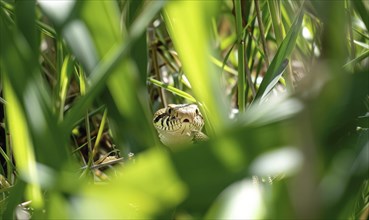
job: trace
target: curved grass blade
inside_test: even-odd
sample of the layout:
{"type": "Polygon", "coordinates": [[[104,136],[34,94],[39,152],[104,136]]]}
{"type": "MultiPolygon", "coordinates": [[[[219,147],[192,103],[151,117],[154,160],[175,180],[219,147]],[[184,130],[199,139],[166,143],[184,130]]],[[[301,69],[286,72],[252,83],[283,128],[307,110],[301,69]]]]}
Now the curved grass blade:
{"type": "Polygon", "coordinates": [[[196,102],[196,99],[194,97],[187,93],[172,86],[168,85],[165,83],[159,81],[152,78],[147,79],[152,83],[168,91],[173,93],[174,94],[184,98],[192,102],[196,102]]]}
{"type": "Polygon", "coordinates": [[[226,64],[227,61],[230,53],[232,50],[234,46],[234,43],[233,45],[225,57],[223,62],[219,60],[213,56],[211,56],[211,61],[217,66],[221,68],[222,72],[224,72],[224,71],[236,76],[238,75],[238,73],[237,71],[226,64]]]}

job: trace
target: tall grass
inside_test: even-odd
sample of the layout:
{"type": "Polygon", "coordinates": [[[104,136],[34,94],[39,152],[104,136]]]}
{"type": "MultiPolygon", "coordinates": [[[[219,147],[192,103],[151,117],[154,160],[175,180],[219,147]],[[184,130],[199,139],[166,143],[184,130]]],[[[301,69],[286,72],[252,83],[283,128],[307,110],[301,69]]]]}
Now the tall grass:
{"type": "Polygon", "coordinates": [[[228,219],[241,218],[368,218],[369,126],[369,42],[368,3],[364,1],[267,1],[263,0],[203,1],[15,1],[0,1],[1,52],[0,57],[2,131],[0,142],[1,163],[0,176],[0,211],[3,218],[127,218],[131,219],[168,218],[224,218],[228,219]],[[209,141],[177,149],[168,149],[161,144],[151,123],[153,112],[169,103],[189,103],[197,103],[205,117],[205,131],[210,137],[209,141]]]}

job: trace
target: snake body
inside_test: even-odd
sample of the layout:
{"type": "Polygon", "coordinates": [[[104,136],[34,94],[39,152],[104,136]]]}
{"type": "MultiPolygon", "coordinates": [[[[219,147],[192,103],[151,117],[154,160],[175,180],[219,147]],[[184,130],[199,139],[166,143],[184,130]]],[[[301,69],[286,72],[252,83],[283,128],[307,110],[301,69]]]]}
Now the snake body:
{"type": "Polygon", "coordinates": [[[202,115],[197,105],[195,104],[170,104],[165,108],[159,109],[154,115],[153,119],[153,123],[159,135],[161,142],[165,145],[170,147],[178,145],[189,144],[196,142],[207,140],[208,138],[205,134],[201,132],[204,125],[204,120],[202,115]]]}

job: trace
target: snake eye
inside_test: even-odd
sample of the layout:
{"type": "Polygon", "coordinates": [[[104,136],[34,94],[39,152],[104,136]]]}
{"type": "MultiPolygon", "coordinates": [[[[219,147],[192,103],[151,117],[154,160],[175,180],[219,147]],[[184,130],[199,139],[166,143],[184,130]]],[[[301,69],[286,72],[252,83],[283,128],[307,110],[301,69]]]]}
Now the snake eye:
{"type": "Polygon", "coordinates": [[[172,108],[170,107],[169,106],[167,112],[169,115],[172,114],[172,108]]]}
{"type": "Polygon", "coordinates": [[[199,116],[199,110],[196,108],[195,112],[197,116],[198,114],[199,116]]]}

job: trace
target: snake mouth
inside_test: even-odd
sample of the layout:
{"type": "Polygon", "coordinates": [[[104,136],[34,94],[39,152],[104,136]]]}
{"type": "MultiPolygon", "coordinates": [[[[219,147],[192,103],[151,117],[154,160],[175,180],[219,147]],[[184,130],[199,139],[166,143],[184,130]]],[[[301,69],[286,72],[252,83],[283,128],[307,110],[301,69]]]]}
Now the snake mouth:
{"type": "Polygon", "coordinates": [[[181,121],[184,123],[189,123],[190,121],[190,120],[186,118],[181,121]]]}

